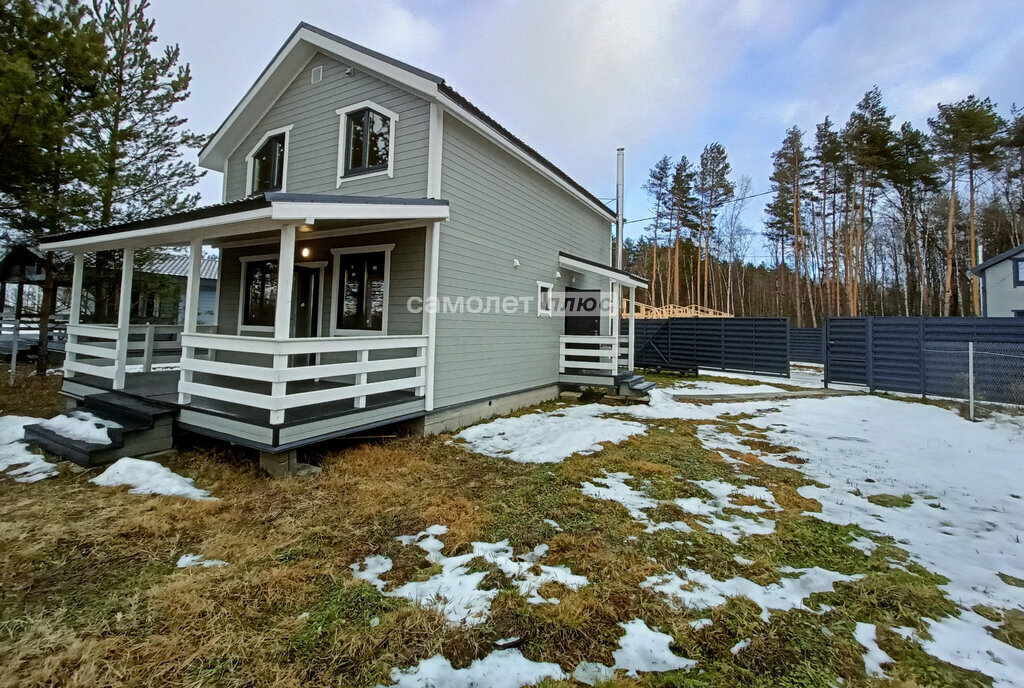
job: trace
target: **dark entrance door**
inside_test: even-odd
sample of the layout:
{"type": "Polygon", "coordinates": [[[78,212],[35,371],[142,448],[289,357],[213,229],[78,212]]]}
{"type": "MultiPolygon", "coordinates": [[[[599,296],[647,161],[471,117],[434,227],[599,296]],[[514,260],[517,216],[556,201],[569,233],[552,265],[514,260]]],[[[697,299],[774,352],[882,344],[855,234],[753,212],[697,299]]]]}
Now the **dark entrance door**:
{"type": "Polygon", "coordinates": [[[566,303],[564,331],[565,335],[584,336],[597,336],[600,332],[600,308],[601,292],[567,287],[565,298],[566,303]]]}
{"type": "MultiPolygon", "coordinates": [[[[314,337],[318,335],[320,315],[321,289],[321,272],[319,267],[297,266],[295,268],[294,279],[295,291],[293,300],[294,306],[293,320],[294,326],[294,337],[299,338],[314,337]]],[[[302,354],[294,357],[292,365],[315,365],[315,354],[302,354]]]]}

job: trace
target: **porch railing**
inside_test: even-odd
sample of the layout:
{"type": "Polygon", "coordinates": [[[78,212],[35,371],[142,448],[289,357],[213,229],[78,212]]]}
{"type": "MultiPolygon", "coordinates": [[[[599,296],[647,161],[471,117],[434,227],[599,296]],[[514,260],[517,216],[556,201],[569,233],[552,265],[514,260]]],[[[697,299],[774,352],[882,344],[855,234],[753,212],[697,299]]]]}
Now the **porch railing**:
{"type": "Polygon", "coordinates": [[[619,364],[619,337],[613,336],[564,335],[560,337],[559,352],[559,373],[563,374],[570,370],[585,370],[589,372],[596,372],[602,375],[617,375],[619,364]]]}
{"type": "Polygon", "coordinates": [[[67,340],[65,344],[65,377],[72,377],[76,374],[90,375],[112,380],[115,388],[123,388],[125,373],[132,372],[130,368],[140,366],[140,372],[150,372],[155,364],[166,363],[177,363],[182,350],[180,338],[182,326],[145,324],[130,325],[126,337],[122,337],[117,325],[99,324],[67,325],[67,340]]]}
{"type": "Polygon", "coordinates": [[[415,396],[424,396],[427,336],[373,336],[294,338],[283,339],[210,334],[184,334],[182,338],[181,379],[179,383],[179,403],[190,403],[193,396],[252,407],[268,411],[271,424],[282,424],[287,410],[352,399],[354,408],[365,408],[368,395],[412,390],[415,396]],[[232,385],[196,380],[200,375],[227,378],[237,382],[232,385]],[[320,362],[325,358],[346,358],[338,362],[320,362]],[[255,365],[254,360],[261,359],[270,365],[255,365]],[[387,378],[369,381],[371,376],[387,378]],[[318,385],[319,380],[330,384],[318,385]]]}

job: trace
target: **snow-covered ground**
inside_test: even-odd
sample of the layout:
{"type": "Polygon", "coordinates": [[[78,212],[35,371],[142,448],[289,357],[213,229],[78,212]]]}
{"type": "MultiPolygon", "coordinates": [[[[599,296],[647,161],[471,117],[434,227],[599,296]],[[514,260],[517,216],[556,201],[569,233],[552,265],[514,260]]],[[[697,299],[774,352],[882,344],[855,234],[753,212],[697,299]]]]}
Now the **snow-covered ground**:
{"type": "MultiPolygon", "coordinates": [[[[1000,415],[976,424],[940,407],[872,396],[857,396],[700,404],[675,399],[687,394],[771,391],[773,382],[820,389],[820,368],[801,366],[790,380],[751,375],[727,374],[764,382],[754,388],[711,381],[653,390],[650,406],[613,407],[589,404],[478,425],[458,435],[471,450],[530,463],[539,446],[544,461],[560,461],[576,452],[593,453],[605,442],[618,442],[644,429],[621,425],[629,415],[642,425],[666,418],[711,421],[699,429],[700,440],[709,448],[756,452],[727,420],[713,422],[724,416],[751,414],[747,422],[774,444],[794,447],[805,464],[779,463],[780,455],[760,453],[761,460],[801,471],[825,487],[802,486],[798,493],[821,503],[821,512],[812,516],[840,524],[856,524],[881,536],[890,536],[921,565],[950,579],[944,592],[962,608],[961,616],[929,621],[929,639],[919,639],[923,648],[937,658],[991,676],[997,686],[1024,686],[1024,652],[993,638],[987,629],[994,624],[970,610],[976,604],[1024,611],[1024,589],[1005,581],[1024,578],[1024,417],[1000,415]],[[906,508],[878,506],[867,498],[882,494],[911,497],[906,508]],[[567,419],[571,419],[573,442],[560,441],[567,419]]],[[[851,578],[818,568],[786,570],[781,583],[762,587],[742,577],[720,582],[702,571],[683,569],[650,578],[644,583],[679,604],[698,609],[719,605],[729,596],[744,595],[759,603],[763,610],[801,608],[809,595],[851,578]]],[[[580,486],[586,495],[620,502],[648,531],[667,527],[686,532],[687,524],[654,523],[645,512],[657,504],[628,473],[610,473],[580,486]]],[[[746,528],[756,526],[757,512],[721,517],[721,509],[728,506],[732,488],[706,485],[713,498],[678,505],[688,512],[701,515],[700,524],[715,533],[716,520],[746,528]]],[[[864,623],[857,628],[857,640],[866,647],[865,666],[870,674],[884,673],[885,655],[874,642],[875,627],[864,623]]],[[[756,528],[732,533],[735,539],[756,533],[756,528]]],[[[590,667],[598,679],[610,668],[590,667]]],[[[873,542],[853,543],[860,548],[871,549],[873,542]]],[[[760,509],[771,509],[774,503],[764,502],[760,509]]]]}
{"type": "Polygon", "coordinates": [[[42,422],[42,419],[22,416],[2,416],[0,420],[0,472],[19,482],[35,482],[56,475],[58,471],[55,464],[48,462],[42,455],[31,452],[24,440],[24,426],[42,422]]]}

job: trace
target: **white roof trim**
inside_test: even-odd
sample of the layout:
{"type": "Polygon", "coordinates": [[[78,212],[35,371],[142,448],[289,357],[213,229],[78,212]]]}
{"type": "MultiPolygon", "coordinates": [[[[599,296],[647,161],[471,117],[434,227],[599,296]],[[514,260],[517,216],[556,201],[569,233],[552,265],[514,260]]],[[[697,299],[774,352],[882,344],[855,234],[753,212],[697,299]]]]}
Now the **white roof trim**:
{"type": "Polygon", "coordinates": [[[320,220],[423,220],[427,222],[443,221],[449,219],[449,209],[446,205],[282,202],[272,202],[269,207],[154,227],[73,238],[46,244],[45,250],[68,250],[91,251],[132,246],[166,245],[185,242],[193,238],[214,239],[229,236],[278,229],[284,224],[306,224],[320,220]]]}
{"type": "Polygon", "coordinates": [[[565,256],[559,255],[559,265],[575,272],[588,272],[611,280],[619,284],[631,287],[642,288],[647,288],[649,284],[645,281],[631,277],[609,268],[595,266],[588,263],[565,256]]]}

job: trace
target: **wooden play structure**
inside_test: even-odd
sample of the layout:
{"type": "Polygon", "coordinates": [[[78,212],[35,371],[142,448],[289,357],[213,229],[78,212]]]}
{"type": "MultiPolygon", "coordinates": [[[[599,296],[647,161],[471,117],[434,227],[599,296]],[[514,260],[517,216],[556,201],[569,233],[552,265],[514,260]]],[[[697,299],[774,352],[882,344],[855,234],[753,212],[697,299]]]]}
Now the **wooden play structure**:
{"type": "MultiPolygon", "coordinates": [[[[719,311],[706,307],[692,304],[685,306],[674,304],[668,304],[662,307],[655,307],[641,303],[635,303],[635,318],[640,319],[656,319],[702,317],[733,317],[732,314],[719,311]]],[[[622,301],[622,318],[629,319],[629,306],[627,298],[622,301]]]]}

